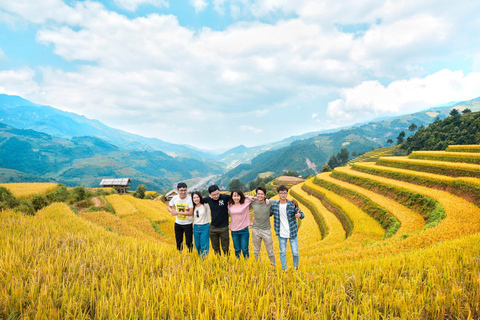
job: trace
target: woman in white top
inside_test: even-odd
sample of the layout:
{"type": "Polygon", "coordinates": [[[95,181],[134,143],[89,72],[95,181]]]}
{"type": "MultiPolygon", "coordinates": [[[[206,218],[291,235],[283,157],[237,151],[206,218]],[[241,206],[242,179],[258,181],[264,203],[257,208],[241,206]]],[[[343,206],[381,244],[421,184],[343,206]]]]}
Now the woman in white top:
{"type": "Polygon", "coordinates": [[[196,191],[192,193],[192,198],[194,205],[193,211],[194,227],[193,229],[195,246],[199,255],[203,257],[208,254],[209,250],[209,234],[211,218],[211,213],[209,205],[205,203],[201,194],[201,193],[196,191]]]}

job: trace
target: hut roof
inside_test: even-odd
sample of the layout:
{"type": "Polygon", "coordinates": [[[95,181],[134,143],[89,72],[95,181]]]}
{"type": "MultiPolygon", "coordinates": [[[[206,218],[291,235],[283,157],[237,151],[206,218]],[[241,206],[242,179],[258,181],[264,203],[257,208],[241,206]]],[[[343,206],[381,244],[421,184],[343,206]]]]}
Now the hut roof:
{"type": "Polygon", "coordinates": [[[128,186],[128,183],[131,183],[131,180],[128,178],[109,178],[107,179],[102,179],[102,182],[101,180],[100,185],[105,186],[128,186]]]}

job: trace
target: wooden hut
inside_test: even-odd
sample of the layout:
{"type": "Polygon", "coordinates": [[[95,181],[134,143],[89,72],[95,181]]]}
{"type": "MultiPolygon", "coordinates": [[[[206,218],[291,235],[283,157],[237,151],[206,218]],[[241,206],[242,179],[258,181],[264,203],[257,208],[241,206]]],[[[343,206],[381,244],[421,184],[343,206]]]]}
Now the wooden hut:
{"type": "Polygon", "coordinates": [[[128,188],[132,188],[130,187],[132,186],[128,185],[132,181],[128,178],[110,178],[106,179],[102,179],[100,183],[101,186],[105,188],[113,188],[115,189],[120,193],[126,194],[128,188]]]}

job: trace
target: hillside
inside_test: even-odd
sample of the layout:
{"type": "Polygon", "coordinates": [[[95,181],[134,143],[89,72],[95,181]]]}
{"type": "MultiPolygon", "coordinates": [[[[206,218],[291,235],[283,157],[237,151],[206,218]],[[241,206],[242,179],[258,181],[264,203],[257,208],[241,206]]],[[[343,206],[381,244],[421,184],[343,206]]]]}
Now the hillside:
{"type": "Polygon", "coordinates": [[[413,135],[407,138],[406,142],[400,148],[409,153],[415,150],[441,150],[445,149],[450,145],[460,144],[465,145],[469,145],[480,144],[480,112],[465,113],[463,114],[454,112],[454,114],[442,120],[438,119],[427,127],[425,128],[421,128],[413,135]]]}
{"type": "MultiPolygon", "coordinates": [[[[292,258],[288,255],[286,272],[279,267],[278,237],[273,236],[276,267],[271,266],[265,249],[261,249],[260,260],[217,256],[211,250],[204,259],[195,253],[177,252],[174,242],[174,220],[161,202],[116,195],[100,196],[111,208],[111,212],[94,209],[75,214],[66,203],[52,203],[32,215],[7,210],[0,214],[0,271],[0,311],[0,318],[83,318],[88,319],[141,317],[156,319],[172,318],[211,319],[231,318],[258,319],[446,319],[476,319],[480,317],[480,155],[478,146],[451,146],[445,151],[417,151],[406,157],[381,157],[375,162],[359,162],[350,167],[340,167],[329,173],[322,173],[290,188],[290,196],[296,199],[305,216],[299,225],[298,238],[300,259],[298,271],[292,267],[292,258]]],[[[47,196],[52,193],[50,183],[42,187],[47,196]]],[[[15,194],[21,194],[18,185],[15,194]]]]}
{"type": "Polygon", "coordinates": [[[70,140],[59,138],[32,130],[25,130],[13,128],[4,124],[0,124],[0,165],[1,169],[0,182],[43,181],[55,181],[66,184],[67,186],[82,185],[86,187],[97,187],[102,178],[115,177],[130,177],[133,181],[133,189],[139,184],[145,184],[148,188],[159,191],[171,189],[174,182],[199,176],[204,176],[221,173],[223,167],[210,163],[187,158],[174,158],[160,151],[149,152],[145,151],[123,150],[114,145],[95,137],[75,137],[70,140]]]}

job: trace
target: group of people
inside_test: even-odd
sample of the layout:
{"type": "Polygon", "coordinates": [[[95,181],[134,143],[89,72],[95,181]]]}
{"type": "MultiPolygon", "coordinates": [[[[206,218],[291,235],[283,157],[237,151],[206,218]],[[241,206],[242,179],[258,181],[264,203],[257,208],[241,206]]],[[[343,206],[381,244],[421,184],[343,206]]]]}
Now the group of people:
{"type": "Polygon", "coordinates": [[[209,251],[210,241],[215,254],[229,255],[229,228],[232,238],[236,257],[249,258],[250,225],[252,229],[252,238],[255,259],[259,260],[261,244],[263,240],[271,265],[276,266],[271,229],[270,216],[274,215],[274,229],[279,241],[280,259],[283,271],[287,269],[286,253],[287,249],[287,240],[289,240],[293,258],[293,266],[298,269],[299,263],[298,238],[298,230],[297,219],[304,219],[304,213],[287,198],[288,188],[282,184],[277,189],[280,200],[266,200],[266,189],[262,187],[256,188],[256,197],[247,196],[240,190],[233,190],[230,195],[220,193],[218,185],[213,185],[208,188],[209,196],[203,198],[200,192],[187,193],[187,185],[180,182],[177,186],[178,194],[171,199],[167,209],[176,217],[175,224],[175,237],[178,250],[182,250],[184,235],[187,249],[193,251],[193,238],[198,254],[204,257],[209,251]],[[250,207],[254,212],[253,223],[251,222],[249,212],[250,207]]]}

